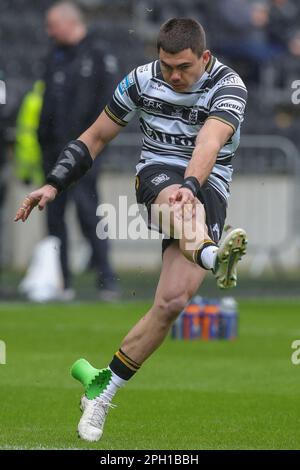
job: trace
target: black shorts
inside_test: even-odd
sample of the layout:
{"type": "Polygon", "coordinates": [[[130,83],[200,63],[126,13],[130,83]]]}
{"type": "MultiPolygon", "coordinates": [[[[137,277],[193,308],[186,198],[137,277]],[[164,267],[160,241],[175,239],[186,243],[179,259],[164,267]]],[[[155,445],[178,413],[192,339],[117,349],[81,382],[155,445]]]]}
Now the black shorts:
{"type": "MultiPolygon", "coordinates": [[[[140,171],[136,178],[136,196],[138,204],[144,204],[148,211],[148,222],[150,222],[150,215],[151,205],[155,200],[160,192],[165,188],[174,184],[182,184],[184,179],[185,168],[155,164],[151,164],[140,171]]],[[[201,188],[197,196],[204,206],[206,217],[206,222],[208,229],[208,234],[217,244],[221,237],[226,217],[227,203],[226,199],[215,189],[207,181],[201,188]]],[[[171,238],[164,238],[162,244],[162,253],[175,240],[171,238]]]]}

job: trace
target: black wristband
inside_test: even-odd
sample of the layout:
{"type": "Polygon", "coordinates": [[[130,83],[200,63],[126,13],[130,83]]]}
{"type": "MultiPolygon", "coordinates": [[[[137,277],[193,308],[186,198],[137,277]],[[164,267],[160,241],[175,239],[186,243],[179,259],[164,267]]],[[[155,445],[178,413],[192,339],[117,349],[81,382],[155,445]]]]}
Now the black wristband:
{"type": "Polygon", "coordinates": [[[81,140],[76,140],[70,142],[63,150],[60,155],[55,166],[47,176],[46,181],[49,184],[53,186],[60,192],[68,188],[73,183],[80,179],[92,166],[93,160],[87,147],[81,140]]]}
{"type": "Polygon", "coordinates": [[[194,196],[196,197],[198,192],[200,191],[201,186],[197,178],[193,176],[191,176],[186,178],[185,178],[183,183],[181,187],[187,188],[191,190],[194,196]]]}

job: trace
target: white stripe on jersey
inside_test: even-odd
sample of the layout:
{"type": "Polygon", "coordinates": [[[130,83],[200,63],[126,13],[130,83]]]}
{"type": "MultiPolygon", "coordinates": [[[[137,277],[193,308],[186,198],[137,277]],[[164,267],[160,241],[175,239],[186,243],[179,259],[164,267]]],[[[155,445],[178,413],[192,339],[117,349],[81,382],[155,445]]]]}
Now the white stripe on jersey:
{"type": "Polygon", "coordinates": [[[110,118],[115,119],[118,124],[125,125],[131,120],[134,114],[138,112],[141,128],[144,135],[140,162],[137,166],[137,172],[141,171],[145,166],[156,163],[186,167],[191,159],[197,136],[206,119],[212,117],[227,122],[235,131],[231,138],[220,151],[215,165],[208,180],[224,197],[228,197],[232,173],[231,159],[239,144],[240,136],[240,126],[242,122],[247,98],[247,90],[241,78],[231,69],[212,57],[206,71],[199,80],[188,92],[176,92],[164,81],[158,60],[135,69],[121,81],[116,90],[111,102],[106,109],[110,118]]]}

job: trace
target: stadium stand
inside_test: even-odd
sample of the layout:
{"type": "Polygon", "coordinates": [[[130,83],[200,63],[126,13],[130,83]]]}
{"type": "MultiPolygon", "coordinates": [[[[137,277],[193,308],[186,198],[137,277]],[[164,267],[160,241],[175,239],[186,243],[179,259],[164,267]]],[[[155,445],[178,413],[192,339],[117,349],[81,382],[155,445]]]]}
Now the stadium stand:
{"type": "MultiPolygon", "coordinates": [[[[217,0],[213,3],[206,0],[176,0],[160,2],[156,0],[139,1],[127,0],[110,2],[106,0],[80,0],[76,2],[82,6],[92,27],[99,34],[99,46],[106,49],[113,66],[116,57],[118,65],[115,75],[115,83],[136,65],[151,61],[156,55],[153,40],[162,21],[174,16],[193,16],[204,24],[208,32],[208,45],[217,55],[235,68],[244,78],[249,91],[249,101],[246,120],[243,129],[243,133],[279,134],[292,139],[298,146],[300,138],[296,123],[299,116],[299,109],[291,104],[292,82],[299,77],[300,67],[300,35],[299,31],[300,17],[299,3],[295,0],[270,0],[266,1],[236,0],[217,0]],[[239,7],[239,14],[235,13],[239,7]]],[[[0,4],[0,63],[6,77],[7,85],[7,102],[5,113],[9,125],[13,127],[18,107],[25,92],[29,90],[33,82],[43,75],[43,60],[47,50],[48,42],[44,29],[44,11],[54,2],[50,0],[2,0],[0,4]]],[[[128,162],[133,163],[132,149],[128,148],[127,156],[122,155],[122,167],[127,168],[128,162]]],[[[127,132],[137,132],[137,122],[128,127],[127,132]]],[[[108,165],[115,167],[115,156],[108,165]]]]}

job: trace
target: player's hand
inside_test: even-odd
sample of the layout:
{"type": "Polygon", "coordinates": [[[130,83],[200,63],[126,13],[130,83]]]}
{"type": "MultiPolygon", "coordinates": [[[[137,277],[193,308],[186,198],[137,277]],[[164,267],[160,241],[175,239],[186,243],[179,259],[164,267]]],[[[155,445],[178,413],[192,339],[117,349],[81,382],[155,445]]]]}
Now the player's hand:
{"type": "Polygon", "coordinates": [[[27,219],[34,207],[38,205],[39,210],[43,210],[46,204],[54,200],[57,194],[58,190],[51,185],[47,184],[37,190],[32,192],[28,195],[26,197],[22,203],[21,207],[18,210],[14,219],[14,221],[22,220],[24,223],[27,219]]]}
{"type": "Polygon", "coordinates": [[[195,197],[190,189],[183,187],[184,188],[180,187],[178,189],[173,192],[169,198],[169,201],[171,205],[177,204],[181,207],[182,207],[186,204],[194,204],[195,202],[195,197]]]}
{"type": "Polygon", "coordinates": [[[173,205],[175,210],[176,216],[178,218],[183,218],[188,219],[192,218],[194,212],[194,208],[196,203],[196,199],[191,190],[187,188],[183,187],[184,188],[180,187],[174,191],[169,198],[170,205],[173,205]]]}

